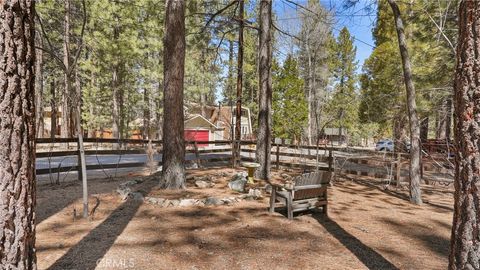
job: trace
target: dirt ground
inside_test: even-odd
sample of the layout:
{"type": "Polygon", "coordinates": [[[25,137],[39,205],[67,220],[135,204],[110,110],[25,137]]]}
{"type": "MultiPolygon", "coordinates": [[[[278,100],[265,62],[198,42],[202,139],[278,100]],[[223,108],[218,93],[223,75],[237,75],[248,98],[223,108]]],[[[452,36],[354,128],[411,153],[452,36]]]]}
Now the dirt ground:
{"type": "MultiPolygon", "coordinates": [[[[299,214],[291,222],[281,213],[268,214],[268,198],[256,201],[244,201],[231,205],[200,207],[174,207],[166,208],[130,200],[122,201],[115,191],[119,184],[138,176],[132,176],[113,179],[100,179],[89,182],[89,192],[101,200],[92,221],[78,217],[81,213],[81,187],[77,182],[58,186],[41,185],[38,189],[37,226],[37,254],[39,269],[446,269],[447,265],[453,201],[452,190],[440,187],[423,187],[424,205],[414,206],[408,202],[406,190],[384,189],[381,184],[372,179],[362,178],[349,179],[339,178],[329,190],[329,218],[319,211],[299,214]],[[74,220],[74,208],[78,216],[74,220]]],[[[158,182],[150,177],[138,187],[151,196],[172,197],[176,195],[197,197],[234,194],[225,187],[233,169],[209,169],[190,172],[197,175],[214,175],[225,170],[227,177],[215,176],[215,188],[203,190],[192,187],[194,181],[189,177],[188,191],[166,192],[156,188],[158,182]]],[[[96,200],[92,197],[89,203],[94,205],[96,200]]]]}

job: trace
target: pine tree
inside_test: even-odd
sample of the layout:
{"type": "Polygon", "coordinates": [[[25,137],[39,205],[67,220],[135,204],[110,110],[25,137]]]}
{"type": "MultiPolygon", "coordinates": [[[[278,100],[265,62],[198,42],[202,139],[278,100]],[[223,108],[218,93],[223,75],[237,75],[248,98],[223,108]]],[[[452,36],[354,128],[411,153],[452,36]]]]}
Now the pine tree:
{"type": "Polygon", "coordinates": [[[308,114],[308,108],[307,101],[304,94],[304,83],[299,73],[298,62],[292,55],[288,55],[281,68],[275,62],[274,66],[273,87],[275,90],[273,94],[273,132],[276,138],[289,139],[296,139],[300,137],[307,124],[308,114]]]}
{"type": "Polygon", "coordinates": [[[270,179],[271,152],[272,130],[272,77],[271,73],[272,63],[272,41],[273,37],[272,32],[272,0],[262,0],[260,3],[259,22],[260,26],[259,41],[259,103],[258,124],[257,133],[256,156],[257,161],[260,165],[256,172],[258,178],[266,180],[270,179]]]}
{"type": "Polygon", "coordinates": [[[454,88],[455,112],[455,138],[456,144],[455,167],[455,175],[454,214],[451,238],[449,265],[449,269],[480,269],[480,213],[478,185],[480,180],[480,83],[478,79],[480,75],[480,56],[478,52],[480,41],[480,1],[461,1],[459,9],[459,33],[457,49],[457,61],[454,88]]]}
{"type": "Polygon", "coordinates": [[[340,32],[335,43],[333,58],[336,59],[333,72],[334,82],[334,91],[328,105],[328,113],[337,119],[331,122],[332,124],[339,128],[342,134],[344,134],[345,129],[352,130],[357,120],[358,115],[357,96],[355,86],[357,81],[356,70],[357,65],[356,56],[356,48],[353,42],[353,38],[350,34],[347,28],[344,27],[340,32]]]}
{"type": "Polygon", "coordinates": [[[0,39],[2,43],[0,47],[1,62],[0,69],[0,86],[2,90],[0,101],[0,180],[0,264],[3,269],[36,269],[35,240],[35,207],[36,203],[35,186],[35,91],[34,87],[35,59],[35,50],[34,46],[35,34],[34,24],[35,2],[24,0],[4,0],[0,6],[0,39]]]}
{"type": "Polygon", "coordinates": [[[164,49],[164,109],[163,132],[163,166],[160,184],[162,187],[174,189],[185,188],[185,155],[183,98],[184,94],[185,47],[185,0],[168,0],[166,3],[165,28],[164,49]]]}

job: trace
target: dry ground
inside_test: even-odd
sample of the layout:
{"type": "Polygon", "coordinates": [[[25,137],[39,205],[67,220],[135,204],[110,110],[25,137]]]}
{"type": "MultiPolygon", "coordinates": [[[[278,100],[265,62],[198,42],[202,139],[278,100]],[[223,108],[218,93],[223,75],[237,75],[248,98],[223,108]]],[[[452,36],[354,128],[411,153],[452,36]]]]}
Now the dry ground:
{"type": "MultiPolygon", "coordinates": [[[[244,201],[231,206],[158,208],[158,206],[130,201],[123,202],[114,192],[117,186],[128,178],[90,181],[89,191],[101,200],[93,221],[82,219],[73,220],[73,209],[81,212],[81,186],[75,183],[54,187],[41,185],[38,190],[37,231],[37,250],[39,269],[369,269],[446,269],[452,213],[452,191],[442,188],[424,188],[424,199],[426,203],[422,206],[413,206],[406,199],[406,191],[384,190],[373,179],[362,179],[337,181],[329,190],[329,219],[319,212],[300,214],[291,222],[280,213],[270,214],[266,210],[268,198],[258,201],[244,201]]],[[[140,189],[162,197],[167,194],[154,188],[157,182],[151,180],[143,183],[140,189]]],[[[223,188],[229,177],[220,177],[216,186],[221,195],[234,193],[223,188]]],[[[191,188],[185,195],[199,196],[205,194],[205,190],[191,188]]],[[[197,174],[217,174],[221,169],[197,171],[197,174]]],[[[170,191],[167,196],[175,196],[170,191]]]]}

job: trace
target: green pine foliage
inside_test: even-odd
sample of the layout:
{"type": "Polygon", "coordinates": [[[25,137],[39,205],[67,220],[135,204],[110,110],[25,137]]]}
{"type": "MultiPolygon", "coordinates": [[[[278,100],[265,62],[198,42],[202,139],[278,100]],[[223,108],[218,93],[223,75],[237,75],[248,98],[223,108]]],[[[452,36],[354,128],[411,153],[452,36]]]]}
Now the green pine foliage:
{"type": "Polygon", "coordinates": [[[300,76],[299,71],[298,62],[292,55],[288,55],[281,68],[276,61],[274,62],[273,69],[273,127],[273,133],[276,138],[292,139],[300,137],[307,122],[308,113],[307,102],[303,90],[304,84],[303,80],[300,76]]]}

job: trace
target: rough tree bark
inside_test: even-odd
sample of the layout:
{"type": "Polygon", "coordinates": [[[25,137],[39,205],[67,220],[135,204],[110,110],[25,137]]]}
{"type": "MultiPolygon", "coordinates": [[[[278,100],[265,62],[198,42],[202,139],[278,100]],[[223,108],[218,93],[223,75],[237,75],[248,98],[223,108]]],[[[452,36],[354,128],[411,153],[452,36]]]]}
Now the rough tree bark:
{"type": "Polygon", "coordinates": [[[237,67],[237,86],[236,99],[235,122],[235,142],[233,146],[234,148],[233,167],[237,166],[240,159],[240,151],[241,129],[241,118],[242,98],[243,76],[243,60],[244,44],[243,40],[244,34],[244,0],[238,0],[239,4],[239,27],[238,44],[237,67]]]}
{"type": "Polygon", "coordinates": [[[72,137],[71,128],[71,109],[70,111],[71,104],[70,100],[71,90],[71,85],[70,78],[68,70],[70,69],[70,52],[69,48],[70,40],[70,0],[66,0],[64,3],[64,26],[63,53],[63,64],[65,69],[64,74],[64,88],[62,94],[61,122],[61,138],[67,138],[72,137]]]}
{"type": "Polygon", "coordinates": [[[410,202],[417,204],[422,204],[420,184],[421,179],[420,168],[420,130],[419,121],[416,110],[415,89],[413,82],[411,69],[410,58],[408,52],[405,35],[403,23],[401,16],[400,10],[395,0],[388,0],[388,1],[393,12],[395,21],[400,53],[401,54],[404,77],[407,95],[407,104],[409,120],[411,145],[410,158],[410,166],[409,170],[410,178],[410,202]]]}
{"type": "Polygon", "coordinates": [[[429,122],[429,117],[426,117],[422,119],[420,125],[421,125],[420,130],[420,138],[422,142],[426,141],[428,140],[429,122]]]}
{"type": "Polygon", "coordinates": [[[53,78],[50,84],[50,89],[51,97],[50,101],[51,109],[51,129],[50,138],[53,139],[54,139],[56,134],[57,134],[57,113],[58,113],[56,100],[55,81],[53,78]]]}
{"type": "Polygon", "coordinates": [[[35,67],[34,30],[34,1],[28,0],[5,0],[0,2],[0,95],[0,238],[0,269],[36,269],[35,242],[35,208],[36,200],[34,179],[35,175],[35,86],[34,71],[35,67]]]}
{"type": "Polygon", "coordinates": [[[450,97],[448,100],[447,98],[446,109],[447,111],[445,131],[445,136],[447,140],[450,140],[451,136],[452,117],[452,100],[450,97]]]}
{"type": "Polygon", "coordinates": [[[439,102],[439,108],[436,112],[436,119],[435,123],[436,123],[435,129],[436,133],[436,139],[443,140],[446,138],[446,132],[447,126],[446,128],[447,122],[447,115],[449,110],[447,110],[447,100],[443,100],[440,104],[439,102]]]}
{"type": "Polygon", "coordinates": [[[150,117],[151,119],[150,112],[150,97],[148,88],[146,87],[144,90],[144,94],[143,98],[144,102],[143,115],[143,139],[151,139],[150,132],[150,117]]]}
{"type": "MultiPolygon", "coordinates": [[[[42,139],[44,131],[43,106],[43,51],[37,48],[36,51],[35,84],[36,91],[35,95],[36,109],[36,129],[37,135],[35,136],[42,139]]],[[[38,35],[36,40],[38,41],[38,47],[43,47],[42,42],[41,36],[38,35]]]]}
{"type": "Polygon", "coordinates": [[[449,269],[480,269],[480,206],[478,185],[480,181],[480,53],[480,1],[461,1],[458,13],[459,21],[459,35],[457,49],[457,56],[456,73],[454,83],[455,123],[455,139],[457,152],[455,156],[456,165],[455,176],[454,214],[451,239],[449,262],[449,269]]]}
{"type": "Polygon", "coordinates": [[[271,31],[272,21],[272,0],[262,0],[260,3],[259,19],[260,23],[259,48],[259,108],[258,125],[256,151],[256,158],[260,166],[255,173],[258,178],[266,180],[270,178],[271,158],[271,143],[272,139],[271,128],[271,115],[272,93],[271,62],[272,50],[272,36],[271,31]]]}
{"type": "MultiPolygon", "coordinates": [[[[117,55],[113,68],[112,75],[112,107],[113,105],[112,112],[112,137],[116,139],[121,139],[121,125],[120,100],[121,96],[120,81],[120,60],[117,55]]],[[[119,35],[119,26],[115,24],[113,36],[114,42],[117,42],[119,35]]],[[[118,150],[120,145],[117,143],[113,144],[113,149],[118,150]]],[[[116,21],[119,19],[114,15],[116,21]]]]}
{"type": "Polygon", "coordinates": [[[185,0],[166,0],[166,6],[164,48],[164,109],[163,132],[163,167],[160,185],[165,188],[177,189],[185,187],[185,155],[184,124],[183,97],[185,50],[185,0]]]}

